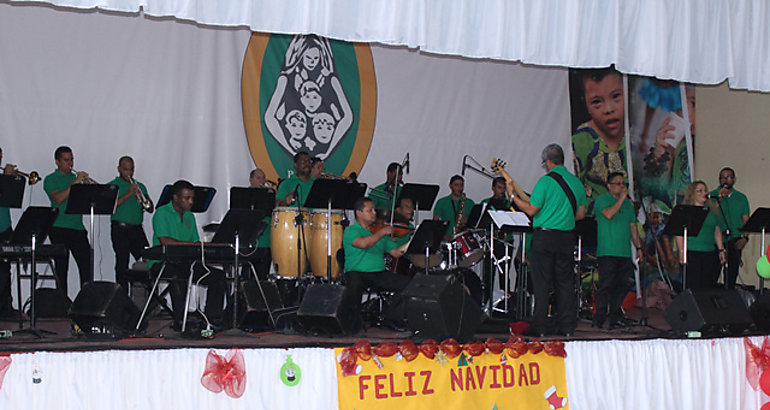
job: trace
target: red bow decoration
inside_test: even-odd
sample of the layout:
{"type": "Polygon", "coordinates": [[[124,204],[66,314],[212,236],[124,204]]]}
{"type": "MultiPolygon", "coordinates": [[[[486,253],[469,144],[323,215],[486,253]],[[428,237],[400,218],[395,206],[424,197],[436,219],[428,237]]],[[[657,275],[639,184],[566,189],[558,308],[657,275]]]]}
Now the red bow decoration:
{"type": "Polygon", "coordinates": [[[12,360],[10,356],[4,356],[0,357],[0,388],[2,388],[4,377],[10,367],[12,360]]]}
{"type": "Polygon", "coordinates": [[[746,355],[746,377],[750,385],[754,390],[758,390],[760,375],[768,369],[770,369],[770,339],[766,335],[760,348],[753,344],[748,338],[744,338],[744,344],[746,355]]]}
{"type": "Polygon", "coordinates": [[[246,382],[245,362],[242,354],[239,349],[235,348],[228,351],[224,358],[216,353],[213,349],[209,351],[206,360],[206,367],[203,375],[201,378],[201,384],[207,389],[215,393],[221,392],[224,390],[227,395],[233,398],[239,398],[244,394],[246,382]]]}

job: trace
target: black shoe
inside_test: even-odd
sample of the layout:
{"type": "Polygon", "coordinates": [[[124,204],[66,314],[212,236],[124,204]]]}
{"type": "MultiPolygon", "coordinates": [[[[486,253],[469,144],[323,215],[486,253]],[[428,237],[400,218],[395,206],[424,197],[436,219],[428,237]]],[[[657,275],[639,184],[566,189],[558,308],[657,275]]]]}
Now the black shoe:
{"type": "Polygon", "coordinates": [[[559,331],[559,335],[565,337],[570,338],[574,336],[575,330],[573,329],[569,330],[563,331],[559,331]]]}
{"type": "Polygon", "coordinates": [[[602,329],[604,325],[605,319],[603,318],[597,318],[595,317],[592,321],[591,327],[593,328],[602,329]]]}
{"type": "Polygon", "coordinates": [[[628,322],[622,319],[617,319],[619,320],[613,321],[611,322],[608,327],[609,330],[623,329],[631,327],[632,325],[628,322]]]}

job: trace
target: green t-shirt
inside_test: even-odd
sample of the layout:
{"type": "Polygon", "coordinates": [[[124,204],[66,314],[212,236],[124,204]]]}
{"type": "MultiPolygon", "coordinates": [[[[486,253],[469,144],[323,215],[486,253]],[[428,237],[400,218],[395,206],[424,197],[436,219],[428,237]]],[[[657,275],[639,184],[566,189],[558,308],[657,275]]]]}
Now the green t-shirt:
{"type": "MultiPolygon", "coordinates": [[[[731,229],[731,234],[729,238],[725,238],[725,240],[738,238],[742,236],[740,229],[743,225],[742,215],[750,215],[749,201],[746,196],[742,193],[733,188],[733,192],[729,196],[721,198],[718,204],[721,208],[726,218],[726,225],[731,229]]],[[[719,189],[716,189],[711,192],[712,195],[718,195],[719,189]]]]}
{"type": "MultiPolygon", "coordinates": [[[[159,238],[166,237],[181,241],[198,242],[199,238],[195,217],[193,213],[187,210],[180,219],[179,213],[173,207],[172,201],[168,203],[157,208],[152,218],[153,232],[153,246],[157,246],[161,244],[159,238]]],[[[151,267],[159,261],[151,261],[147,266],[151,267]]]]}
{"type": "Polygon", "coordinates": [[[261,235],[258,239],[256,246],[259,248],[270,248],[271,234],[270,236],[272,217],[267,215],[263,220],[268,224],[265,229],[261,235]]]}
{"type": "Polygon", "coordinates": [[[694,237],[688,235],[688,242],[687,244],[688,250],[704,252],[714,251],[716,248],[716,244],[714,236],[715,230],[718,226],[722,228],[721,218],[717,216],[714,211],[713,213],[710,209],[698,235],[694,237]]]}
{"type": "MultiPolygon", "coordinates": [[[[143,213],[143,209],[135,197],[130,197],[123,202],[115,211],[111,218],[112,221],[117,221],[132,225],[138,225],[142,224],[144,216],[143,213]]],[[[118,198],[126,194],[130,188],[131,184],[118,176],[107,184],[118,185],[118,198]]],[[[140,181],[138,184],[140,189],[146,197],[148,195],[146,187],[140,181]]]]}
{"type": "Polygon", "coordinates": [[[295,174],[282,182],[278,188],[276,195],[276,200],[284,200],[288,194],[296,189],[298,193],[299,200],[288,206],[296,207],[303,206],[309,194],[311,188],[316,178],[310,177],[307,182],[303,181],[295,174]]]}
{"type": "MultiPolygon", "coordinates": [[[[438,217],[442,220],[450,222],[446,235],[452,235],[455,221],[459,207],[460,200],[454,200],[451,194],[439,199],[436,203],[433,211],[433,215],[438,217]]],[[[471,199],[466,197],[463,211],[463,215],[467,217],[470,215],[472,208],[476,203],[471,199]]]]}
{"type": "Polygon", "coordinates": [[[597,249],[597,256],[631,257],[632,255],[630,244],[631,232],[632,224],[636,223],[636,218],[633,206],[629,200],[625,199],[616,215],[611,219],[608,220],[602,213],[604,209],[612,207],[617,201],[609,192],[600,196],[595,200],[594,204],[597,226],[597,235],[598,240],[597,249]]]}
{"type": "Polygon", "coordinates": [[[11,227],[11,223],[10,214],[9,208],[1,207],[0,208],[0,232],[4,232],[10,228],[11,227]]]}
{"type": "Polygon", "coordinates": [[[44,178],[44,190],[49,197],[51,206],[59,210],[58,215],[53,224],[54,227],[74,229],[77,230],[85,230],[82,220],[82,215],[78,214],[66,214],[65,211],[68,203],[68,199],[59,204],[56,203],[51,196],[52,192],[64,190],[68,188],[77,176],[73,173],[67,175],[60,173],[57,169],[44,178]]]}
{"type": "MultiPolygon", "coordinates": [[[[566,231],[573,230],[575,225],[575,216],[570,202],[566,194],[557,181],[548,175],[543,175],[534,186],[530,200],[530,203],[540,209],[533,217],[533,227],[566,231]]],[[[553,167],[550,172],[555,172],[562,176],[575,197],[576,201],[576,207],[585,206],[586,202],[585,192],[579,179],[569,172],[564,165],[553,167]]]]}
{"type": "Polygon", "coordinates": [[[620,172],[624,174],[625,182],[628,182],[628,174],[626,168],[626,159],[625,138],[622,138],[617,148],[613,153],[590,124],[590,121],[580,125],[572,138],[572,144],[574,155],[574,169],[576,175],[582,182],[587,200],[587,215],[594,215],[595,211],[591,205],[600,196],[608,192],[606,185],[608,175],[613,172],[620,172]]]}
{"type": "MultiPolygon", "coordinates": [[[[508,199],[504,199],[504,208],[500,209],[498,209],[493,206],[491,208],[495,210],[502,211],[510,211],[511,205],[510,201],[508,199]]],[[[489,197],[481,201],[480,204],[484,204],[489,203],[489,201],[493,199],[493,197],[489,197]]]]}
{"type": "MultiPolygon", "coordinates": [[[[380,184],[371,190],[375,193],[370,192],[369,196],[372,200],[374,204],[375,209],[381,209],[390,210],[393,204],[392,201],[393,199],[392,192],[386,191],[386,187],[387,183],[380,184]]],[[[396,198],[401,195],[402,186],[397,186],[396,191],[396,198]]]]}
{"type": "Polygon", "coordinates": [[[357,222],[345,229],[343,236],[343,244],[345,255],[345,271],[372,272],[379,272],[385,270],[384,254],[396,248],[396,244],[387,236],[383,237],[373,246],[367,249],[361,249],[353,246],[353,241],[357,238],[372,234],[357,222]]]}

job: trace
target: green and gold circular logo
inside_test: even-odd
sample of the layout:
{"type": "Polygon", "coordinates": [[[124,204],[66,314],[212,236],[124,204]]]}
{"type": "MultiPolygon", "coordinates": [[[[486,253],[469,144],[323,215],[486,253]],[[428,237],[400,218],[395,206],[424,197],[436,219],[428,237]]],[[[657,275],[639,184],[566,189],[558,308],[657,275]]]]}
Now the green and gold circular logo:
{"type": "Polygon", "coordinates": [[[262,168],[269,179],[287,178],[293,170],[292,157],[298,152],[305,151],[324,160],[324,167],[328,173],[344,175],[361,170],[371,145],[376,115],[377,88],[371,52],[368,44],[331,40],[314,35],[288,35],[253,33],[244,60],[242,76],[242,104],[245,129],[251,155],[258,167],[262,168]]]}

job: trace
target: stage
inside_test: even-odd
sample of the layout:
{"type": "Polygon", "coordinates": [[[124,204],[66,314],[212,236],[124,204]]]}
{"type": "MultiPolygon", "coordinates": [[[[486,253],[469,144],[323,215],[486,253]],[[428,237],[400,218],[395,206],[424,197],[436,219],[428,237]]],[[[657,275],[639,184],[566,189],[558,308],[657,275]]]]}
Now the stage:
{"type": "MultiPolygon", "coordinates": [[[[440,398],[443,408],[547,409],[552,408],[592,409],[758,409],[769,398],[751,387],[747,379],[744,335],[760,347],[765,337],[751,332],[735,337],[677,339],[659,309],[649,309],[649,327],[636,326],[612,331],[592,328],[589,321],[581,320],[573,338],[545,337],[542,342],[564,341],[565,359],[530,351],[518,358],[496,356],[488,350],[477,356],[467,355],[467,363],[422,358],[407,364],[397,356],[381,358],[383,367],[374,367],[373,361],[358,360],[359,373],[343,376],[338,360],[342,350],[365,338],[373,346],[400,343],[412,333],[373,327],[349,336],[309,335],[291,331],[252,333],[225,330],[208,339],[186,338],[171,329],[171,319],[155,316],[141,336],[115,339],[108,335],[88,336],[74,334],[72,322],[66,319],[38,319],[36,329],[53,332],[40,337],[18,331],[18,321],[0,321],[0,328],[13,331],[12,337],[0,339],[1,368],[8,368],[0,388],[0,409],[41,409],[250,408],[346,409],[351,400],[364,400],[354,408],[390,408],[394,405],[406,408],[432,408],[440,398]],[[238,351],[243,357],[245,380],[242,396],[236,399],[224,393],[214,393],[201,384],[211,349],[223,357],[238,351]],[[449,371],[451,389],[415,390],[417,398],[402,394],[407,385],[398,381],[399,366],[441,366],[434,369],[434,383],[441,387],[440,371],[449,371]],[[528,364],[542,370],[527,381],[522,371],[518,383],[495,390],[491,370],[485,381],[484,362],[528,364]],[[286,364],[294,362],[301,370],[301,379],[293,385],[282,377],[286,364]],[[560,369],[562,381],[550,384],[550,368],[560,369]],[[381,378],[377,373],[386,372],[391,379],[381,378]],[[491,402],[495,407],[471,404],[491,402]],[[469,369],[462,377],[461,368],[469,369]],[[373,382],[365,375],[374,374],[373,382]]],[[[505,343],[510,335],[500,326],[483,325],[472,340],[483,342],[492,337],[505,343]]],[[[637,307],[627,312],[630,319],[638,320],[642,312],[637,307]]]]}

